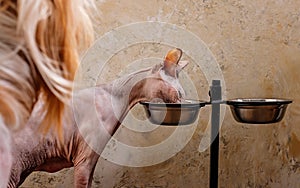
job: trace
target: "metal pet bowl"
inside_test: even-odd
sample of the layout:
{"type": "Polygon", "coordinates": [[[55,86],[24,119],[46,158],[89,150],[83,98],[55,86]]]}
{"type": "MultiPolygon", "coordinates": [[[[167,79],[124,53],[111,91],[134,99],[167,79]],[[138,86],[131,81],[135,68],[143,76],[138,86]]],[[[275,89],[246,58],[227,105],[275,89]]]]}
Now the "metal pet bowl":
{"type": "Polygon", "coordinates": [[[180,103],[158,103],[144,102],[140,102],[144,107],[148,118],[153,124],[162,125],[174,125],[172,126],[181,125],[185,125],[193,123],[197,118],[198,117],[199,109],[204,106],[205,106],[206,102],[202,101],[192,100],[185,100],[184,102],[180,103]]]}
{"type": "Polygon", "coordinates": [[[231,111],[235,120],[242,123],[257,124],[275,123],[281,121],[285,114],[286,109],[288,105],[288,104],[292,102],[292,100],[280,99],[234,99],[232,100],[228,100],[226,104],[230,105],[231,111]]]}

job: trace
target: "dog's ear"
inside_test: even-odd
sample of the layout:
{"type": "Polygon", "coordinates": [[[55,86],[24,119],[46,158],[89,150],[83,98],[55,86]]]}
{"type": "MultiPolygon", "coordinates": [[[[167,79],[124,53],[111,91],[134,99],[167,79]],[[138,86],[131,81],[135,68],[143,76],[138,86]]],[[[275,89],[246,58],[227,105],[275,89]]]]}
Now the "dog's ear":
{"type": "MultiPolygon", "coordinates": [[[[164,60],[163,64],[163,68],[168,75],[175,77],[177,76],[178,68],[178,66],[187,66],[185,65],[178,65],[179,63],[179,61],[182,55],[182,50],[177,48],[170,50],[167,54],[164,60]]],[[[182,69],[181,67],[180,71],[182,69]]]]}

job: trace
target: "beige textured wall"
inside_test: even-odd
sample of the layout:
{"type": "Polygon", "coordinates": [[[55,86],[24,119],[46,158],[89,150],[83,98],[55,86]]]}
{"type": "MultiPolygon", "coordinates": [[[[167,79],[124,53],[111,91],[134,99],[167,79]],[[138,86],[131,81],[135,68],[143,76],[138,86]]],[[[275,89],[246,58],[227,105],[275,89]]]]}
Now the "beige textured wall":
{"type": "MultiPolygon", "coordinates": [[[[96,1],[100,12],[100,17],[95,24],[97,36],[101,36],[112,29],[126,24],[143,21],[160,21],[175,24],[190,31],[203,40],[214,55],[223,72],[226,85],[226,98],[245,97],[280,97],[293,99],[293,103],[288,108],[285,118],[279,123],[259,126],[255,125],[241,124],[234,121],[228,107],[222,125],[220,140],[220,176],[219,181],[220,187],[288,187],[295,188],[300,186],[300,83],[300,0],[271,0],[267,1],[259,0],[248,1],[244,0],[205,0],[201,1],[193,0],[172,0],[138,1],[130,0],[118,1],[114,0],[106,1],[96,1]]],[[[200,120],[190,141],[181,151],[167,161],[148,167],[137,168],[120,166],[101,158],[98,163],[93,182],[94,187],[190,187],[208,187],[209,151],[199,152],[198,148],[209,120],[210,106],[201,110],[200,120]]],[[[163,57],[169,46],[154,44],[143,44],[130,48],[117,54],[111,59],[112,65],[100,81],[113,80],[129,62],[142,57],[163,57]]],[[[64,170],[56,174],[38,173],[32,174],[21,187],[71,187],[73,181],[72,170],[64,170]]],[[[115,137],[131,145],[150,145],[156,143],[172,134],[175,129],[162,127],[153,132],[142,134],[135,133],[123,126],[115,137]]],[[[207,93],[209,85],[199,68],[192,62],[186,72],[197,84],[197,90],[201,99],[208,99],[207,93]]],[[[138,107],[132,110],[137,118],[143,119],[144,115],[138,107]]]]}

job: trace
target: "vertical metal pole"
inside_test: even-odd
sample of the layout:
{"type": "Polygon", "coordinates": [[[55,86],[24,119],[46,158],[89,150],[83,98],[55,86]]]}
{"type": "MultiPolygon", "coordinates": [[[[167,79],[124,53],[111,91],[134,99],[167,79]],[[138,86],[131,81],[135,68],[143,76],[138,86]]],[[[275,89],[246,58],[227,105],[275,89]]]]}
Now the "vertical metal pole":
{"type": "Polygon", "coordinates": [[[212,188],[218,188],[218,175],[219,155],[219,137],[220,117],[220,101],[222,100],[221,93],[221,87],[220,80],[214,80],[212,81],[212,85],[210,88],[210,96],[212,105],[211,124],[211,136],[210,157],[210,180],[209,187],[212,188]]]}

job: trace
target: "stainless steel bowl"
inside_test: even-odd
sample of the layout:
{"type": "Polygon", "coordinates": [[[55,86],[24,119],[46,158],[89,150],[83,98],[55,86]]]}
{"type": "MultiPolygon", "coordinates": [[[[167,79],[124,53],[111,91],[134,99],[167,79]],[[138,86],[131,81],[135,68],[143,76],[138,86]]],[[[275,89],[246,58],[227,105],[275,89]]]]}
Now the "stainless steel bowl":
{"type": "Polygon", "coordinates": [[[182,103],[161,103],[141,102],[141,103],[144,107],[148,118],[153,124],[162,125],[174,125],[172,126],[181,125],[185,125],[193,123],[197,118],[198,117],[199,109],[207,104],[207,103],[203,101],[191,100],[186,100],[182,103]]]}
{"type": "Polygon", "coordinates": [[[226,104],[230,105],[231,111],[235,120],[242,123],[257,124],[275,123],[281,121],[285,114],[286,109],[288,105],[288,104],[292,102],[292,100],[280,99],[234,99],[232,100],[228,100],[226,104]]]}

